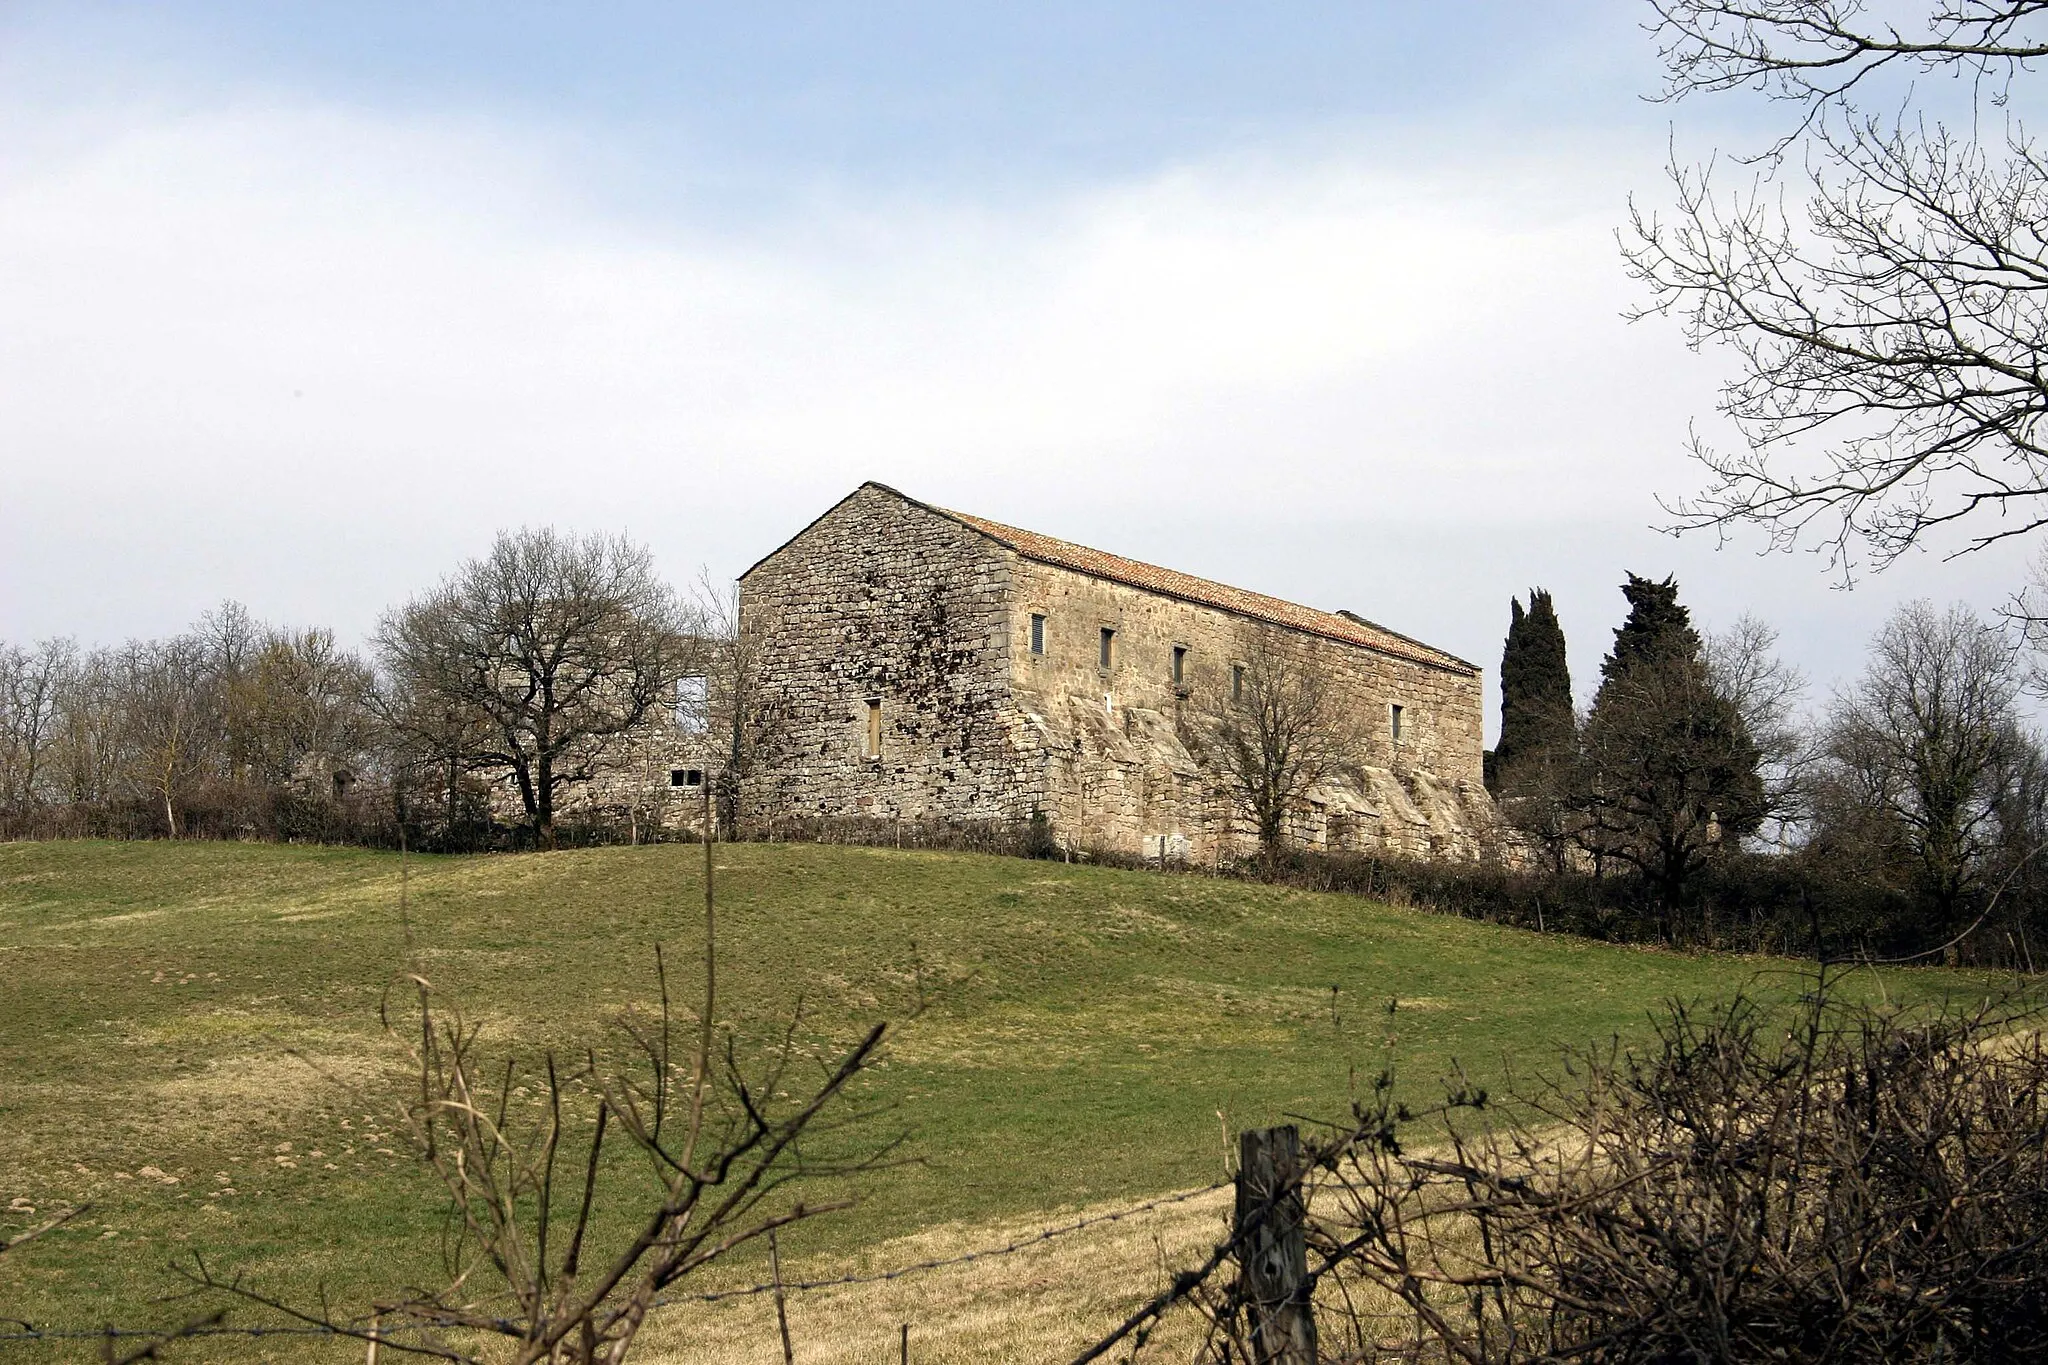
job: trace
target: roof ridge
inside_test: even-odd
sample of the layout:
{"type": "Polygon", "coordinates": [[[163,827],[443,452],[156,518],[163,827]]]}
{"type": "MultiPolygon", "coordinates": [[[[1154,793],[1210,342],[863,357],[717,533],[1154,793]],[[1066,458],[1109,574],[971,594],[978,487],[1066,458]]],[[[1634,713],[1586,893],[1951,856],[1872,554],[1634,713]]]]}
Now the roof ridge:
{"type": "Polygon", "coordinates": [[[1428,666],[1479,673],[1476,664],[1348,612],[1331,612],[1095,548],[976,515],[920,503],[985,535],[1028,558],[1087,573],[1331,639],[1360,646],[1428,666]],[[1120,565],[1149,573],[1117,572],[1120,565]],[[1063,556],[1049,546],[1079,552],[1063,556]]]}
{"type": "Polygon", "coordinates": [[[1348,611],[1330,612],[1217,581],[929,503],[873,479],[865,481],[739,575],[742,580],[864,490],[873,489],[951,521],[1024,557],[1287,628],[1362,647],[1426,666],[1476,675],[1482,670],[1468,661],[1348,611]]]}

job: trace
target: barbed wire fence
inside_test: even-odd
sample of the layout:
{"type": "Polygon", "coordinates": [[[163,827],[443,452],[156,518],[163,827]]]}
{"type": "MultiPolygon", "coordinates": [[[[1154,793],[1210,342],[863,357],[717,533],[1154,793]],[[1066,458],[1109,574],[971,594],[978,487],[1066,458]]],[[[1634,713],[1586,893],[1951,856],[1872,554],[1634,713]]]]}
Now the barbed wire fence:
{"type": "MultiPolygon", "coordinates": [[[[808,1279],[772,1281],[735,1288],[658,1296],[654,1307],[668,1307],[688,1303],[714,1303],[778,1294],[795,1294],[891,1282],[915,1275],[1019,1254],[1090,1228],[1127,1221],[1164,1208],[1185,1204],[1233,1187],[1233,1180],[1223,1180],[1053,1226],[1006,1242],[948,1256],[925,1259],[881,1271],[808,1279]]],[[[0,1345],[42,1342],[89,1341],[113,1342],[228,1337],[262,1338],[355,1337],[374,1332],[383,1340],[403,1334],[435,1330],[435,1323],[416,1323],[379,1327],[373,1317],[366,1315],[325,1325],[234,1326],[207,1320],[181,1327],[40,1328],[20,1320],[0,1319],[0,1345]]],[[[494,1324],[501,1329],[514,1326],[507,1320],[494,1324]]]]}
{"type": "MultiPolygon", "coordinates": [[[[1231,1187],[1233,1182],[1225,1180],[1196,1189],[1165,1196],[1119,1210],[1090,1216],[993,1247],[909,1264],[886,1272],[856,1274],[805,1281],[783,1281],[780,1286],[782,1292],[805,1292],[861,1284],[889,1282],[913,1274],[1004,1257],[1032,1249],[1054,1239],[1096,1226],[1123,1221],[1164,1207],[1186,1203],[1231,1187]]],[[[714,1302],[773,1293],[777,1286],[771,1283],[731,1290],[699,1292],[656,1298],[656,1306],[687,1302],[714,1302]]]]}

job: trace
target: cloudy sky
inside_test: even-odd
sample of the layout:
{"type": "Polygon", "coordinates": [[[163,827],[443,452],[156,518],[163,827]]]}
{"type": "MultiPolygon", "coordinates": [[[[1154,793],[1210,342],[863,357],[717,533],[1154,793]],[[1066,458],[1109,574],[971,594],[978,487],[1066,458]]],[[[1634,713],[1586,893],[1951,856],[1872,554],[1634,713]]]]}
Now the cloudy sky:
{"type": "Polygon", "coordinates": [[[1721,354],[1691,355],[1672,324],[1622,321],[1635,300],[1614,243],[1631,194],[1654,206],[1667,142],[1702,151],[1742,135],[1743,109],[1646,104],[1659,76],[1639,0],[1476,3],[594,4],[0,3],[0,640],[68,633],[96,643],[174,631],[225,597],[279,623],[326,624],[359,641],[381,613],[518,523],[630,531],[674,578],[733,575],[865,478],[940,503],[1328,608],[1349,608],[1495,668],[1510,595],[1539,583],[1555,590],[1581,680],[1591,677],[1620,614],[1622,573],[1673,574],[1704,624],[1758,612],[1824,692],[1893,603],[1918,594],[1994,607],[2019,579],[2020,549],[1949,564],[1927,555],[1840,592],[1819,561],[1660,535],[1657,499],[1697,485],[1683,451],[1689,424],[1710,435],[1721,354]]]}

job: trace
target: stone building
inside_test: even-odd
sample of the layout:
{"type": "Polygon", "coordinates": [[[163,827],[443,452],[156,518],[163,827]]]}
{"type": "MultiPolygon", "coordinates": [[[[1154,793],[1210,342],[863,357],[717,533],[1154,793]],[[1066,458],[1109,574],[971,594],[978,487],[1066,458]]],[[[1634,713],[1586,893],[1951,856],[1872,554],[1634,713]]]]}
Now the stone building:
{"type": "MultiPolygon", "coordinates": [[[[634,729],[606,739],[601,747],[569,755],[562,768],[583,767],[592,775],[558,789],[554,810],[559,825],[591,825],[636,844],[681,834],[696,838],[703,828],[706,798],[714,792],[726,748],[714,741],[702,717],[692,717],[691,696],[701,696],[702,676],[684,679],[674,709],[656,708],[634,729]]],[[[487,787],[490,815],[502,826],[523,826],[527,817],[515,775],[500,771],[487,787]]]]}
{"type": "Polygon", "coordinates": [[[1020,821],[1043,811],[1058,837],[1074,844],[1206,861],[1247,850],[1251,828],[1233,809],[1224,775],[1204,759],[1200,717],[1255,650],[1286,650],[1326,672],[1364,741],[1346,772],[1309,790],[1292,824],[1292,837],[1308,846],[1473,857],[1489,846],[1494,818],[1482,785],[1482,678],[1476,666],[1352,614],[1323,612],[923,503],[874,482],[863,485],[741,576],[741,618],[759,641],[760,758],[746,780],[753,818],[873,818],[924,821],[1020,821]]]}

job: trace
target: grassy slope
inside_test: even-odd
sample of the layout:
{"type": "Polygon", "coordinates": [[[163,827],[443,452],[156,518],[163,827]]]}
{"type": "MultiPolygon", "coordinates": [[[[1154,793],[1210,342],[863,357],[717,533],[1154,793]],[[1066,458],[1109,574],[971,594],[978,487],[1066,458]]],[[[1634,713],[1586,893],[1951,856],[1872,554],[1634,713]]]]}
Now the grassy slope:
{"type": "MultiPolygon", "coordinates": [[[[748,1033],[770,1027],[803,994],[819,1037],[848,1037],[866,1020],[905,1013],[920,981],[951,983],[897,1044],[872,1090],[925,1163],[873,1178],[861,1209],[809,1234],[812,1258],[940,1221],[994,1219],[1207,1182],[1221,1169],[1221,1109],[1232,1128],[1342,1108],[1350,1069],[1377,1071],[1391,1027],[1402,1076],[1423,1096],[1456,1058],[1481,1079],[1555,1055],[1555,1044],[1641,1031],[1646,1012],[1666,997],[1720,994],[1774,964],[1601,947],[1330,897],[1216,881],[957,855],[795,846],[721,847],[721,1012],[748,1033]]],[[[163,1266],[188,1247],[300,1297],[322,1280],[344,1298],[433,1276],[438,1197],[374,1118],[390,1112],[378,999],[404,960],[396,856],[348,850],[193,844],[0,845],[0,1202],[94,1201],[85,1221],[0,1263],[0,1314],[69,1322],[164,1317],[143,1300],[173,1285],[163,1266]]],[[[495,858],[410,860],[412,927],[425,971],[500,1043],[527,1049],[592,1041],[619,1007],[653,997],[652,944],[684,962],[699,931],[699,850],[665,846],[495,858]]],[[[1983,984],[1926,972],[1893,980],[1894,994],[1983,984]]],[[[676,972],[676,997],[692,999],[696,972],[676,972]]],[[[0,1233],[32,1220],[0,1208],[0,1233]]]]}

